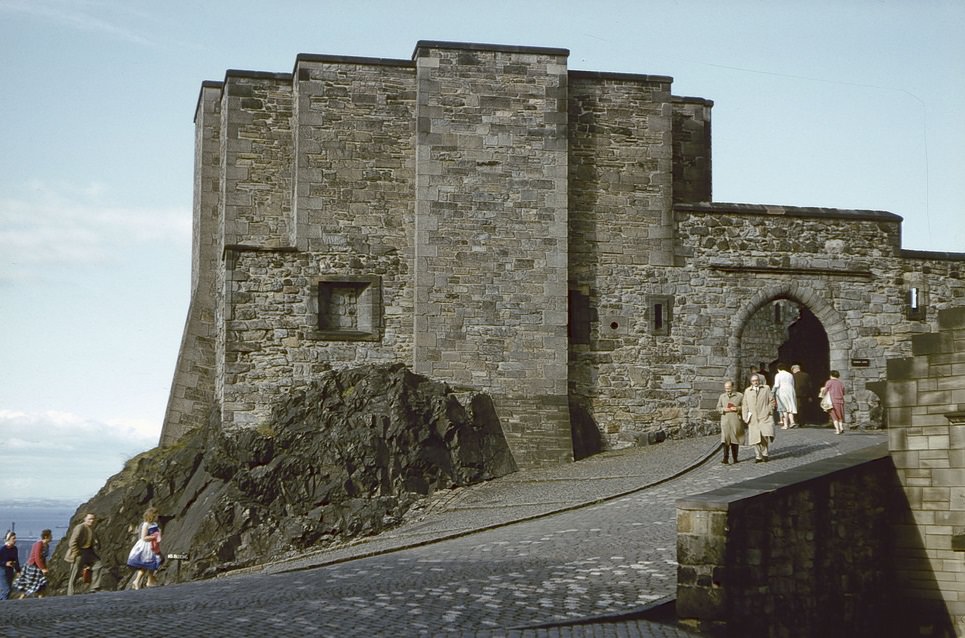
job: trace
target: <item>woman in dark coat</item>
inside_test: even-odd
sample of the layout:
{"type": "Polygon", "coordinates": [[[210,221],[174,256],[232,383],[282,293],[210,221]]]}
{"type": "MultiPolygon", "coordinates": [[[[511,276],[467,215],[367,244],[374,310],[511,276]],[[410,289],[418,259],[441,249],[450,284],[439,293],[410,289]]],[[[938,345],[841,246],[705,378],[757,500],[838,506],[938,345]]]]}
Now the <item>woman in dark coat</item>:
{"type": "Polygon", "coordinates": [[[21,570],[19,559],[19,552],[16,546],[16,534],[11,531],[6,534],[5,543],[0,549],[0,565],[3,569],[0,575],[0,600],[8,600],[11,592],[14,580],[21,570]]]}

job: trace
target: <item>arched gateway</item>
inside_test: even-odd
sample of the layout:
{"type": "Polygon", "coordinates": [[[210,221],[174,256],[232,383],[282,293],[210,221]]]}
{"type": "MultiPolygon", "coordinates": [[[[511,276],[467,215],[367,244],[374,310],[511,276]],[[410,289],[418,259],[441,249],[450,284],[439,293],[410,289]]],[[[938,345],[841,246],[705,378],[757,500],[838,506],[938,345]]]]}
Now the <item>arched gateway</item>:
{"type": "MultiPolygon", "coordinates": [[[[743,308],[733,318],[731,328],[733,335],[729,342],[728,351],[733,362],[728,369],[729,377],[736,379],[740,388],[745,383],[748,369],[752,366],[760,368],[763,362],[768,379],[773,380],[774,367],[778,361],[799,365],[810,375],[814,394],[826,378],[831,369],[847,370],[850,347],[846,322],[839,313],[816,292],[813,283],[792,281],[764,287],[746,301],[743,308]],[[758,343],[757,333],[769,330],[773,333],[769,340],[765,337],[763,347],[758,343]]],[[[810,414],[812,420],[825,421],[810,414]]]]}
{"type": "Polygon", "coordinates": [[[885,358],[906,355],[911,334],[935,331],[936,310],[963,304],[962,254],[912,252],[901,248],[901,217],[880,211],[801,208],[711,202],[710,100],[671,95],[672,77],[569,70],[566,49],[420,41],[409,60],[299,55],[291,73],[228,71],[223,82],[204,82],[197,105],[192,299],[161,438],[168,445],[215,414],[224,429],[257,427],[290,391],[328,368],[397,360],[432,378],[489,392],[520,467],[572,460],[571,411],[587,416],[607,447],[657,432],[676,438],[712,432],[718,427],[710,409],[725,376],[737,376],[748,318],[771,300],[788,299],[811,312],[827,333],[829,365],[841,370],[853,398],[849,426],[871,426],[866,385],[884,378],[885,358]]]}

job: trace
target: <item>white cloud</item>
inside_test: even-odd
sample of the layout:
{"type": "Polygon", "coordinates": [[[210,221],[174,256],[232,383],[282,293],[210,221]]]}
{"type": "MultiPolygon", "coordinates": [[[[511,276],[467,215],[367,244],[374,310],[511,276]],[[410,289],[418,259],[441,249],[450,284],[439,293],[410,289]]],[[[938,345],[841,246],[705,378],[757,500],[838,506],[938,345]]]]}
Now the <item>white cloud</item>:
{"type": "Polygon", "coordinates": [[[0,465],[4,470],[0,483],[0,494],[9,499],[50,498],[73,498],[82,500],[91,496],[132,457],[157,445],[159,429],[142,422],[113,421],[103,422],[68,413],[51,411],[32,413],[0,409],[0,439],[8,442],[0,451],[0,465]]]}
{"type": "Polygon", "coordinates": [[[106,35],[115,39],[141,45],[155,45],[155,41],[143,35],[139,29],[133,29],[122,25],[113,16],[107,19],[93,14],[120,10],[126,13],[136,15],[133,11],[125,11],[123,5],[113,5],[102,1],[80,0],[1,0],[0,10],[28,15],[33,17],[60,23],[73,29],[98,34],[106,35]]]}
{"type": "Polygon", "coordinates": [[[119,255],[135,246],[140,250],[150,245],[190,243],[192,228],[191,212],[182,208],[149,209],[125,206],[111,201],[107,188],[103,184],[94,183],[76,187],[52,187],[41,182],[32,182],[22,193],[0,196],[0,241],[4,254],[0,261],[0,283],[33,280],[47,269],[74,269],[87,265],[108,265],[116,262],[119,255]]]}

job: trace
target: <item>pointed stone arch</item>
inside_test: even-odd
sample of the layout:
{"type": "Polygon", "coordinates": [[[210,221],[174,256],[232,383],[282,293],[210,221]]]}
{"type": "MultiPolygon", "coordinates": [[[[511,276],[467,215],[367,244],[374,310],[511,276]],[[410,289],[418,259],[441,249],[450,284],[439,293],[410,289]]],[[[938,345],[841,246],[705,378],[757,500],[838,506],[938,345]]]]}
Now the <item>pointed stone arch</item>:
{"type": "Polygon", "coordinates": [[[840,370],[843,374],[847,369],[851,343],[848,326],[841,314],[826,300],[822,290],[824,282],[818,280],[819,288],[814,287],[810,282],[789,281],[768,284],[754,293],[733,316],[728,344],[728,355],[729,359],[728,372],[732,378],[740,379],[739,365],[743,330],[753,314],[766,304],[779,299],[787,299],[807,307],[821,323],[828,335],[830,368],[840,370]]]}

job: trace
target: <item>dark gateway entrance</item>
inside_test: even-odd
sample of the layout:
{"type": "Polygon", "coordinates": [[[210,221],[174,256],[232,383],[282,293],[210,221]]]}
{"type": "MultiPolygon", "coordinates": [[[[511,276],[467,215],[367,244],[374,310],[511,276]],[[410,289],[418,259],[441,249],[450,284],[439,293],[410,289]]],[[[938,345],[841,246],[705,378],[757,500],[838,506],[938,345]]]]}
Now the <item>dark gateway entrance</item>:
{"type": "MultiPolygon", "coordinates": [[[[788,327],[788,339],[778,348],[778,359],[789,364],[797,364],[810,375],[814,396],[829,377],[829,343],[827,333],[819,320],[808,308],[799,305],[799,318],[788,327]]],[[[817,406],[817,402],[813,401],[808,405],[799,407],[799,421],[803,423],[827,423],[827,417],[817,406]]]]}
{"type": "Polygon", "coordinates": [[[761,306],[748,318],[741,336],[741,388],[746,388],[751,365],[763,372],[769,385],[773,384],[778,362],[782,361],[789,366],[797,364],[809,375],[812,389],[810,395],[811,401],[799,407],[798,423],[827,424],[827,416],[818,408],[817,393],[829,376],[830,364],[830,349],[828,335],[822,323],[811,310],[794,299],[783,297],[769,301],[761,306]]]}

